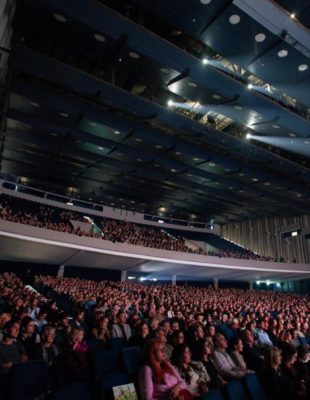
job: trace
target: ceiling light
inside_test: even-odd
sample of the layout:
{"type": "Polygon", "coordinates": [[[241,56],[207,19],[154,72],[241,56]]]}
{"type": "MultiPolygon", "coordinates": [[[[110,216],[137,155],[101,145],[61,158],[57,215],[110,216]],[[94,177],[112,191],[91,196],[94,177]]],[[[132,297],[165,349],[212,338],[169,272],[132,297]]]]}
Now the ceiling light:
{"type": "Polygon", "coordinates": [[[274,125],[273,123],[272,128],[278,129],[281,127],[279,125],[275,124],[274,125]]]}
{"type": "Polygon", "coordinates": [[[283,58],[287,56],[288,54],[288,50],[284,49],[281,50],[277,53],[278,57],[283,58]]]}
{"type": "Polygon", "coordinates": [[[140,162],[144,161],[140,158],[135,159],[139,162],[140,162]]]}
{"type": "Polygon", "coordinates": [[[73,203],[70,201],[66,202],[67,205],[73,206],[73,203]]]}
{"type": "Polygon", "coordinates": [[[178,151],[177,152],[176,150],[175,155],[180,156],[182,153],[178,151]]]}
{"type": "Polygon", "coordinates": [[[291,13],[290,16],[290,18],[294,19],[295,18],[295,14],[293,13],[291,13]]]}
{"type": "Polygon", "coordinates": [[[296,137],[296,134],[295,134],[291,132],[290,134],[289,132],[289,136],[292,137],[296,137]]]}
{"type": "Polygon", "coordinates": [[[201,160],[197,157],[194,157],[193,159],[194,161],[198,161],[201,160]]]}
{"type": "Polygon", "coordinates": [[[160,206],[159,211],[164,212],[166,212],[167,209],[165,207],[161,207],[160,206]]]}
{"type": "Polygon", "coordinates": [[[50,135],[53,136],[58,136],[58,133],[52,132],[50,132],[50,135]]]}
{"type": "Polygon", "coordinates": [[[174,103],[170,98],[167,103],[168,106],[170,107],[174,105],[174,103]]]}
{"type": "Polygon", "coordinates": [[[206,5],[210,4],[212,0],[200,0],[200,3],[204,5],[206,5]]]}
{"type": "Polygon", "coordinates": [[[304,141],[304,144],[308,145],[309,143],[310,145],[310,141],[304,141]]]}
{"type": "Polygon", "coordinates": [[[269,186],[272,185],[268,182],[265,182],[264,184],[265,186],[269,186]]]}
{"type": "Polygon", "coordinates": [[[69,117],[69,114],[65,113],[66,112],[62,112],[61,111],[60,116],[67,118],[69,117]]]}
{"type": "Polygon", "coordinates": [[[94,37],[97,41],[101,42],[105,42],[106,40],[106,38],[102,35],[97,33],[97,34],[94,35],[94,37]]]}
{"type": "Polygon", "coordinates": [[[270,285],[270,281],[268,279],[266,282],[267,286],[269,286],[270,285]]]}
{"type": "Polygon", "coordinates": [[[298,70],[301,72],[306,71],[308,69],[308,65],[306,64],[302,64],[298,66],[298,70]]]}
{"type": "Polygon", "coordinates": [[[168,68],[160,68],[160,71],[165,74],[168,74],[170,72],[168,68]]]}
{"type": "Polygon", "coordinates": [[[255,36],[255,40],[259,43],[263,42],[266,38],[266,35],[264,33],[260,33],[255,36]]]}
{"type": "Polygon", "coordinates": [[[259,285],[260,285],[260,281],[256,281],[256,284],[259,285]]]}
{"type": "Polygon", "coordinates": [[[56,13],[55,12],[54,17],[58,22],[66,22],[67,20],[63,15],[56,13]]]}
{"type": "Polygon", "coordinates": [[[208,165],[211,167],[215,167],[215,164],[211,162],[210,161],[208,165]]]}
{"type": "Polygon", "coordinates": [[[252,135],[249,133],[246,134],[246,138],[247,140],[251,139],[252,135]]]}
{"type": "Polygon", "coordinates": [[[142,142],[144,141],[140,138],[138,137],[134,139],[136,140],[134,141],[138,142],[142,142]]]}
{"type": "Polygon", "coordinates": [[[252,88],[253,90],[253,85],[251,83],[247,85],[247,88],[251,90],[252,88]]]}
{"type": "Polygon", "coordinates": [[[188,82],[188,86],[193,87],[197,87],[197,84],[194,82],[188,82]]]}
{"type": "Polygon", "coordinates": [[[258,179],[257,178],[253,178],[252,181],[254,182],[258,182],[258,179]]]}
{"type": "Polygon", "coordinates": [[[280,285],[282,284],[278,283],[276,285],[278,288],[282,286],[280,285]]]}
{"type": "Polygon", "coordinates": [[[221,99],[221,96],[217,94],[213,94],[212,97],[213,98],[218,100],[221,99]]]}
{"type": "Polygon", "coordinates": [[[129,52],[129,56],[134,59],[139,59],[140,57],[140,55],[138,53],[134,52],[129,52]]]}
{"type": "Polygon", "coordinates": [[[163,224],[165,222],[162,220],[158,220],[158,223],[163,224]]]}
{"type": "Polygon", "coordinates": [[[112,132],[116,135],[119,135],[121,132],[118,130],[114,130],[114,132],[112,132]]]}
{"type": "Polygon", "coordinates": [[[207,58],[203,58],[202,61],[202,62],[204,65],[208,64],[208,59],[207,58]]]}
{"type": "Polygon", "coordinates": [[[239,23],[241,18],[240,17],[239,15],[235,14],[233,16],[232,14],[229,18],[229,22],[234,25],[238,24],[239,23]]]}
{"type": "Polygon", "coordinates": [[[40,104],[36,102],[30,102],[30,105],[37,108],[40,107],[40,104]]]}
{"type": "Polygon", "coordinates": [[[234,109],[238,110],[242,110],[243,108],[243,107],[239,105],[235,105],[234,108],[234,109]]]}
{"type": "Polygon", "coordinates": [[[164,147],[161,145],[156,145],[155,148],[157,149],[161,149],[164,147]]]}
{"type": "Polygon", "coordinates": [[[170,171],[174,173],[178,171],[177,170],[172,168],[170,171]]]}
{"type": "Polygon", "coordinates": [[[292,238],[293,237],[298,236],[298,232],[296,231],[292,232],[291,233],[292,238]]]}

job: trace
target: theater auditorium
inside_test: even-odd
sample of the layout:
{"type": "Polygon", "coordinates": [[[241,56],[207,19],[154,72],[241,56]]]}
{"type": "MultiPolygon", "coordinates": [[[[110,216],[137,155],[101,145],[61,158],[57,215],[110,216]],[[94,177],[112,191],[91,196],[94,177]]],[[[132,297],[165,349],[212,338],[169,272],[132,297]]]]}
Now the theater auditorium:
{"type": "Polygon", "coordinates": [[[0,400],[310,400],[310,0],[0,0],[0,400]]]}

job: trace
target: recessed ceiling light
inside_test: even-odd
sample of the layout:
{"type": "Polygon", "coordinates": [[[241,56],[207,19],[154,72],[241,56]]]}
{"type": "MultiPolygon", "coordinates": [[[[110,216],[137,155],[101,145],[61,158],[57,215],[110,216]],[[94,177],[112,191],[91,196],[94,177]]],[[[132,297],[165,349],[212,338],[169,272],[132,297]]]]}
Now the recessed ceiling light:
{"type": "Polygon", "coordinates": [[[256,178],[252,178],[253,183],[254,182],[258,182],[258,179],[256,178]]]}
{"type": "Polygon", "coordinates": [[[308,65],[306,64],[302,64],[298,66],[298,70],[301,72],[306,71],[308,69],[308,65]]]}
{"type": "Polygon", "coordinates": [[[232,14],[229,18],[229,22],[234,25],[239,23],[241,19],[239,15],[235,14],[233,16],[232,14]]]}
{"type": "Polygon", "coordinates": [[[160,71],[165,74],[168,74],[170,72],[168,68],[163,68],[165,67],[161,68],[160,67],[160,71]]]}
{"type": "Polygon", "coordinates": [[[66,22],[67,20],[63,15],[56,13],[55,12],[54,17],[58,22],[66,22]]]}
{"type": "Polygon", "coordinates": [[[294,19],[296,15],[293,13],[291,13],[290,16],[290,18],[294,19]]]}
{"type": "Polygon", "coordinates": [[[202,62],[204,65],[208,64],[208,59],[207,58],[203,58],[202,61],[202,62]]]}
{"type": "Polygon", "coordinates": [[[210,162],[207,164],[211,167],[214,167],[216,165],[214,163],[210,162]]]}
{"type": "Polygon", "coordinates": [[[252,135],[249,133],[247,133],[245,137],[246,137],[247,141],[248,140],[252,138],[252,135]]]}
{"type": "Polygon", "coordinates": [[[135,159],[139,162],[140,162],[144,161],[140,158],[135,159]]]}
{"type": "Polygon", "coordinates": [[[221,96],[217,94],[213,94],[212,97],[213,98],[218,100],[221,99],[221,96]]]}
{"type": "Polygon", "coordinates": [[[98,148],[99,150],[103,150],[103,147],[99,146],[98,148]]]}
{"type": "Polygon", "coordinates": [[[188,86],[193,87],[197,87],[197,84],[194,82],[188,82],[188,86]]]}
{"type": "Polygon", "coordinates": [[[204,5],[206,5],[210,4],[212,0],[200,0],[200,3],[204,5]]]}
{"type": "Polygon", "coordinates": [[[296,134],[295,134],[291,132],[289,134],[290,137],[296,137],[296,134]]]}
{"type": "Polygon", "coordinates": [[[227,172],[230,172],[232,170],[229,168],[225,168],[226,173],[227,172]]]}
{"type": "Polygon", "coordinates": [[[277,52],[279,53],[277,53],[278,57],[283,58],[287,56],[288,54],[288,50],[284,49],[281,50],[277,52]]]}
{"type": "Polygon", "coordinates": [[[278,129],[281,127],[279,125],[275,124],[274,125],[273,123],[272,128],[278,129]]]}
{"type": "Polygon", "coordinates": [[[188,177],[192,177],[192,174],[188,173],[187,175],[188,177]]]}
{"type": "Polygon", "coordinates": [[[242,177],[246,175],[243,173],[239,173],[239,177],[240,176],[242,177]]]}
{"type": "Polygon", "coordinates": [[[134,139],[136,140],[134,141],[138,142],[142,142],[144,141],[140,138],[138,137],[134,139]]]}
{"type": "Polygon", "coordinates": [[[177,170],[172,168],[170,171],[172,172],[176,172],[177,170]]]}
{"type": "Polygon", "coordinates": [[[52,132],[50,132],[50,135],[53,136],[58,136],[58,133],[52,132]]]}
{"type": "Polygon", "coordinates": [[[40,104],[36,102],[30,102],[30,105],[37,108],[40,107],[40,104]]]}
{"type": "Polygon", "coordinates": [[[106,40],[106,38],[102,35],[97,33],[97,34],[94,35],[94,37],[97,41],[101,42],[105,42],[106,40]]]}
{"type": "Polygon", "coordinates": [[[116,135],[119,135],[121,132],[118,130],[114,130],[114,132],[112,132],[116,135]]]}
{"type": "Polygon", "coordinates": [[[243,107],[239,105],[235,105],[234,108],[234,109],[238,110],[242,110],[243,108],[243,107]]]}
{"type": "Polygon", "coordinates": [[[193,159],[194,161],[198,161],[201,160],[197,157],[194,157],[193,159]]]}
{"type": "Polygon", "coordinates": [[[232,188],[234,187],[229,187],[230,190],[234,189],[232,188]]]}
{"type": "Polygon", "coordinates": [[[252,88],[253,90],[253,86],[250,82],[247,86],[247,88],[251,90],[252,88]]]}
{"type": "Polygon", "coordinates": [[[167,103],[168,107],[170,107],[174,105],[174,103],[170,98],[167,103]]]}
{"type": "Polygon", "coordinates": [[[308,145],[309,143],[310,145],[310,141],[304,141],[304,144],[308,145]]]}
{"type": "Polygon", "coordinates": [[[264,184],[265,186],[269,186],[272,185],[268,182],[265,182],[264,184]]]}
{"type": "Polygon", "coordinates": [[[161,149],[164,147],[161,145],[156,145],[155,148],[157,149],[161,149]]]}
{"type": "Polygon", "coordinates": [[[90,125],[94,127],[98,125],[94,122],[89,122],[90,125]]]}
{"type": "Polygon", "coordinates": [[[263,42],[266,38],[266,35],[264,33],[260,33],[255,36],[255,40],[259,43],[263,42]]]}
{"type": "Polygon", "coordinates": [[[182,153],[178,151],[177,152],[176,150],[175,155],[180,156],[182,153]]]}
{"type": "Polygon", "coordinates": [[[67,118],[69,117],[69,114],[65,113],[66,112],[62,112],[61,111],[60,116],[67,118]]]}
{"type": "Polygon", "coordinates": [[[138,53],[134,52],[129,52],[129,56],[134,59],[139,59],[140,57],[140,55],[138,53]]]}
{"type": "Polygon", "coordinates": [[[293,139],[292,141],[290,141],[291,144],[295,144],[294,143],[293,139]]]}

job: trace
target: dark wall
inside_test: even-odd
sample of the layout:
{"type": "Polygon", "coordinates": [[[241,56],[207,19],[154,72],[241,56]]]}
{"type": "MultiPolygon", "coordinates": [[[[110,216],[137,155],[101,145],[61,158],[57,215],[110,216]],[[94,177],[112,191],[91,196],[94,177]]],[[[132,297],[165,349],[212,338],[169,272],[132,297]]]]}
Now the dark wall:
{"type": "Polygon", "coordinates": [[[116,281],[120,281],[121,277],[121,272],[116,270],[99,269],[91,268],[83,268],[71,266],[66,266],[64,272],[64,276],[67,277],[76,277],[84,279],[99,281],[106,280],[116,281]]]}
{"type": "Polygon", "coordinates": [[[41,264],[25,262],[14,262],[10,261],[0,260],[0,273],[7,272],[13,272],[22,278],[26,276],[29,269],[31,275],[50,275],[55,276],[57,275],[58,267],[57,265],[41,264]]]}

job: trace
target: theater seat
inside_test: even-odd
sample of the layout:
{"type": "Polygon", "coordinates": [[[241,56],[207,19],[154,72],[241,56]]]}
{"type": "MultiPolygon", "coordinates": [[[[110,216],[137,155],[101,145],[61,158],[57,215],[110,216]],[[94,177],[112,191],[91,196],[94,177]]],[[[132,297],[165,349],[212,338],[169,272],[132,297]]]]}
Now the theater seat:
{"type": "Polygon", "coordinates": [[[20,363],[13,366],[8,376],[8,391],[9,399],[14,400],[27,400],[34,399],[46,396],[50,390],[49,372],[46,363],[42,361],[30,361],[28,362],[20,363]]]}
{"type": "Polygon", "coordinates": [[[89,400],[90,397],[89,394],[87,386],[83,383],[74,383],[76,384],[65,385],[58,388],[53,392],[51,396],[51,400],[67,400],[71,399],[78,400],[89,400]]]}
{"type": "Polygon", "coordinates": [[[255,374],[251,374],[246,376],[244,381],[247,392],[248,393],[251,400],[267,400],[267,398],[261,385],[256,375],[255,374]]]}
{"type": "Polygon", "coordinates": [[[221,392],[217,390],[210,390],[210,391],[206,393],[202,396],[202,400],[224,400],[224,398],[221,392]]]}
{"type": "Polygon", "coordinates": [[[131,377],[135,376],[138,372],[140,368],[142,365],[143,358],[143,354],[140,348],[138,347],[129,347],[131,348],[127,348],[123,349],[121,354],[124,368],[125,372],[131,377]]]}
{"type": "Polygon", "coordinates": [[[94,361],[94,369],[96,380],[100,380],[105,374],[115,373],[116,372],[120,372],[119,354],[120,353],[114,350],[103,350],[98,352],[95,356],[94,361]]]}
{"type": "Polygon", "coordinates": [[[113,400],[113,393],[112,388],[116,386],[124,385],[130,383],[130,381],[128,375],[124,373],[120,372],[116,372],[116,373],[107,374],[101,379],[100,384],[100,400],[113,400]]]}
{"type": "Polygon", "coordinates": [[[118,337],[116,338],[111,338],[109,342],[110,348],[114,350],[121,351],[125,346],[125,340],[122,338],[118,337]]]}
{"type": "Polygon", "coordinates": [[[248,398],[244,389],[242,385],[239,381],[233,380],[234,381],[230,381],[225,387],[225,388],[227,395],[227,399],[230,400],[248,400],[248,398]]]}

